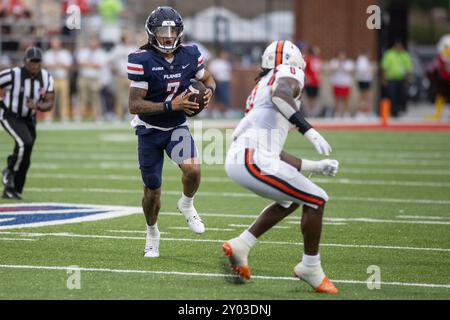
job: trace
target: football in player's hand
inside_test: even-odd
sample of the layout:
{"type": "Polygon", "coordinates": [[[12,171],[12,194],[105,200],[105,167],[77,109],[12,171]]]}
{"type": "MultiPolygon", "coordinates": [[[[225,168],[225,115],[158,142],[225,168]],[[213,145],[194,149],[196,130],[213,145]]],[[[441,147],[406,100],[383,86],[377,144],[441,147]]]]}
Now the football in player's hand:
{"type": "Polygon", "coordinates": [[[204,97],[207,89],[203,83],[199,81],[196,81],[191,84],[188,89],[189,91],[188,93],[192,92],[193,94],[189,97],[189,101],[195,102],[199,104],[199,109],[195,110],[194,113],[190,114],[185,114],[189,117],[195,116],[203,110],[205,106],[205,101],[204,97]]]}

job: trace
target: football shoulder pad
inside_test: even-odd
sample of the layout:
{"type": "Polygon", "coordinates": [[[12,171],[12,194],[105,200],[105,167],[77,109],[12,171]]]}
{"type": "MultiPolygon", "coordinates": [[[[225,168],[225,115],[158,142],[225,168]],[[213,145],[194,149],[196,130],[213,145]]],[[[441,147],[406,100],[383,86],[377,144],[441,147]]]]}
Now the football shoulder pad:
{"type": "Polygon", "coordinates": [[[204,68],[203,59],[203,58],[196,44],[187,44],[189,45],[182,44],[181,48],[189,58],[187,58],[191,61],[192,61],[193,65],[197,71],[203,68],[204,68]]]}
{"type": "Polygon", "coordinates": [[[147,81],[148,76],[149,72],[149,62],[151,59],[150,53],[146,50],[138,50],[129,54],[128,57],[127,69],[128,79],[134,81],[147,81]]]}
{"type": "Polygon", "coordinates": [[[283,78],[291,78],[299,82],[300,88],[301,89],[303,89],[305,76],[304,71],[297,67],[288,65],[280,64],[274,69],[275,83],[278,79],[283,78]]]}

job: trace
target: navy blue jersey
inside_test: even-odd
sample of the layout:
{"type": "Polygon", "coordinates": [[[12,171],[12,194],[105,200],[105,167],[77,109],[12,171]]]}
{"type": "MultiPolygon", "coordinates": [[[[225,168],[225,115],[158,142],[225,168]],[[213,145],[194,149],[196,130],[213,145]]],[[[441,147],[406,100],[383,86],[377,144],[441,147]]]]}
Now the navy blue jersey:
{"type": "MultiPolygon", "coordinates": [[[[162,54],[153,49],[145,50],[139,50],[129,55],[127,69],[129,79],[136,82],[148,82],[148,88],[145,100],[156,102],[162,102],[171,100],[176,96],[186,90],[190,84],[190,80],[194,78],[197,72],[204,68],[202,57],[196,45],[181,45],[174,53],[173,63],[169,63],[162,54]]],[[[141,120],[151,125],[166,128],[175,127],[182,124],[187,120],[184,111],[175,111],[175,112],[156,114],[158,115],[138,115],[141,120]]]]}

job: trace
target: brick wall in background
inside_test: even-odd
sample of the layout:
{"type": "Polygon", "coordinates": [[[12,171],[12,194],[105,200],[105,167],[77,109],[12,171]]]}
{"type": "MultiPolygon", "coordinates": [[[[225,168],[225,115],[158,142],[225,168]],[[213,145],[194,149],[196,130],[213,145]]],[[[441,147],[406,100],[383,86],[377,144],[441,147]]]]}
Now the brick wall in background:
{"type": "Polygon", "coordinates": [[[337,0],[333,1],[325,0],[294,0],[295,24],[295,40],[318,46],[322,49],[322,58],[329,59],[335,56],[340,49],[345,49],[350,57],[355,59],[361,49],[367,49],[373,59],[377,57],[377,46],[378,30],[369,30],[366,26],[366,22],[369,16],[366,12],[368,6],[375,4],[379,1],[373,0],[337,0]]]}

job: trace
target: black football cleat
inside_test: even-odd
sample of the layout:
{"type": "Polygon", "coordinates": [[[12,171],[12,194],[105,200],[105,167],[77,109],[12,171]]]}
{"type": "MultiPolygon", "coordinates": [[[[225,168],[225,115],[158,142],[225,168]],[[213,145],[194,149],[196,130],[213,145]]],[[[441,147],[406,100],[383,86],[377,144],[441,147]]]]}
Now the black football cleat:
{"type": "Polygon", "coordinates": [[[5,168],[2,172],[2,181],[3,185],[7,186],[6,185],[8,181],[8,178],[9,172],[8,168],[5,168]]]}
{"type": "Polygon", "coordinates": [[[5,168],[2,173],[2,182],[5,187],[9,189],[14,189],[14,175],[12,171],[10,169],[6,168],[5,168]]]}
{"type": "Polygon", "coordinates": [[[9,190],[5,189],[2,196],[3,199],[11,199],[22,200],[21,196],[14,190],[9,190]]]}

